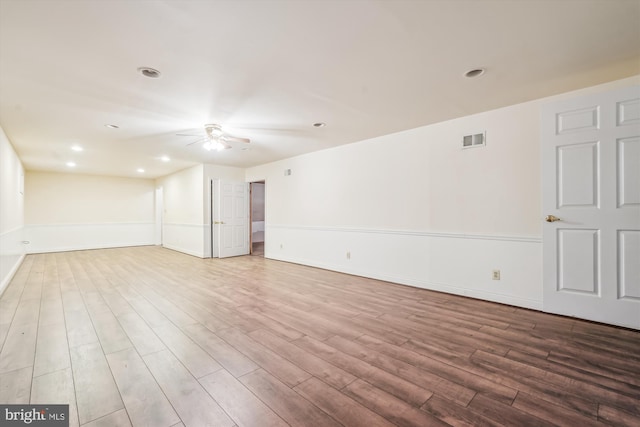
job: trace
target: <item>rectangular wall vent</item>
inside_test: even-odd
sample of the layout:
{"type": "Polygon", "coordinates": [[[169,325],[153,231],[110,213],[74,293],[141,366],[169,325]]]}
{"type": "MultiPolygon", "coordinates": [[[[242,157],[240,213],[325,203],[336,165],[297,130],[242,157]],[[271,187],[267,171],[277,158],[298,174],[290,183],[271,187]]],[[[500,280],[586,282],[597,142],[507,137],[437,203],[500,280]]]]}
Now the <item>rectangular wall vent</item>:
{"type": "Polygon", "coordinates": [[[486,145],[486,132],[481,133],[473,134],[463,136],[462,141],[462,148],[468,148],[484,146],[486,145]]]}

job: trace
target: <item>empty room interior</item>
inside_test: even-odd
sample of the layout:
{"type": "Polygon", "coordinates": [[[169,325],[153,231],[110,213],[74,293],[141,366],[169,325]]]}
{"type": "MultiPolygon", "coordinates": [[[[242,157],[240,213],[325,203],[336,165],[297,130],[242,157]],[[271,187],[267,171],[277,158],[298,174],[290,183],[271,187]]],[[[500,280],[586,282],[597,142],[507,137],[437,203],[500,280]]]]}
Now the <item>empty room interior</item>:
{"type": "Polygon", "coordinates": [[[121,426],[602,426],[640,426],[640,0],[341,0],[213,0],[0,0],[0,425],[121,426]]]}

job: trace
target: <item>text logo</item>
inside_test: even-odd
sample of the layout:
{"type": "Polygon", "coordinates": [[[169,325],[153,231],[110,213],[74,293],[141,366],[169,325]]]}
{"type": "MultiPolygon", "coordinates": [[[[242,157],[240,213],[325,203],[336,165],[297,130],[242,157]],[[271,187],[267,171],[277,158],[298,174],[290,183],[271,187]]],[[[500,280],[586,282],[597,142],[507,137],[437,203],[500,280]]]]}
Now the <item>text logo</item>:
{"type": "Polygon", "coordinates": [[[65,404],[53,404],[51,405],[0,405],[0,427],[26,426],[49,427],[69,427],[69,405],[65,404]]]}

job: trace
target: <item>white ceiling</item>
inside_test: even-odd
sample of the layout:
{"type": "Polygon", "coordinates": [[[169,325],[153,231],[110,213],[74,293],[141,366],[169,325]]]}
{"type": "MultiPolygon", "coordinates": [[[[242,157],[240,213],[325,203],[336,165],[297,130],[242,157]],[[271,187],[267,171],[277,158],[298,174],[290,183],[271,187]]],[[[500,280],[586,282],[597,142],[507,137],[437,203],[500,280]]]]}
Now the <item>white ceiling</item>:
{"type": "Polygon", "coordinates": [[[572,0],[312,1],[218,1],[0,0],[0,123],[28,170],[70,171],[65,162],[76,161],[75,172],[108,175],[158,177],[201,162],[246,167],[513,104],[640,73],[640,0],[572,0]],[[200,144],[185,146],[196,139],[175,134],[216,122],[231,134],[252,139],[249,150],[232,149],[221,152],[206,152],[200,144]],[[161,70],[160,79],[149,79],[136,72],[143,65],[161,70]],[[465,71],[486,66],[487,74],[475,79],[464,78],[465,71]],[[80,144],[85,150],[77,154],[69,149],[72,144],[80,144]],[[313,122],[327,122],[326,128],[312,128],[313,122]],[[167,164],[158,159],[163,154],[172,158],[167,164]],[[119,129],[107,129],[104,124],[117,124],[119,129]]]}

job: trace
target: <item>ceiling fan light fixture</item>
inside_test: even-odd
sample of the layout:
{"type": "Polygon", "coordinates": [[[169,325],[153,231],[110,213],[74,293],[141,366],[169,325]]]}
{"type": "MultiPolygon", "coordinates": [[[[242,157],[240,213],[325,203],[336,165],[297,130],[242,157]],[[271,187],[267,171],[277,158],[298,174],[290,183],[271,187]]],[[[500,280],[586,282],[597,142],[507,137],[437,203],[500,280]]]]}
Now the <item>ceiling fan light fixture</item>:
{"type": "Polygon", "coordinates": [[[160,77],[161,75],[160,71],[150,67],[140,67],[137,69],[139,73],[146,77],[155,79],[160,77]]]}
{"type": "Polygon", "coordinates": [[[222,151],[226,148],[224,144],[219,141],[215,140],[210,140],[205,142],[204,141],[203,148],[208,151],[214,151],[212,150],[218,151],[222,151]]]}
{"type": "Polygon", "coordinates": [[[207,124],[204,126],[205,130],[210,137],[214,138],[218,138],[222,136],[223,132],[220,126],[221,125],[213,124],[207,124]]]}
{"type": "MultiPolygon", "coordinates": [[[[198,139],[186,145],[189,146],[197,143],[202,144],[202,146],[205,150],[209,151],[213,150],[220,151],[233,148],[233,143],[249,143],[251,139],[232,136],[223,131],[220,125],[216,124],[204,124],[205,135],[198,139]]],[[[198,135],[176,134],[182,136],[196,136],[198,135]]]]}

